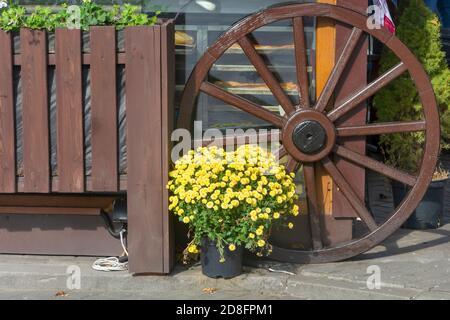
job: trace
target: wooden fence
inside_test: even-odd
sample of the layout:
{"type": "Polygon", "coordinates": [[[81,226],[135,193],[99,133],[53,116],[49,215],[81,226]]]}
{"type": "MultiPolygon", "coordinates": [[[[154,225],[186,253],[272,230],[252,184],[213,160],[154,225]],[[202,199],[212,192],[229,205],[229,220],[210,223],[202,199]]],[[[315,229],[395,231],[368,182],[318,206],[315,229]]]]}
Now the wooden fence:
{"type": "MultiPolygon", "coordinates": [[[[151,27],[130,27],[119,33],[112,27],[92,27],[88,34],[77,30],[59,29],[53,34],[48,34],[44,31],[21,29],[18,35],[0,31],[0,58],[2,70],[0,74],[0,194],[15,197],[23,193],[65,197],[69,194],[82,194],[94,197],[107,194],[113,198],[126,193],[128,200],[128,243],[130,255],[130,271],[138,273],[145,272],[168,273],[172,264],[169,225],[167,209],[166,183],[169,160],[169,134],[172,129],[173,117],[174,31],[172,23],[168,22],[151,27]],[[120,67],[124,69],[125,77],[124,97],[126,108],[126,130],[121,131],[119,126],[118,89],[117,73],[120,67]],[[119,170],[120,155],[119,135],[126,135],[126,171],[119,170]],[[90,123],[86,123],[84,102],[85,90],[90,90],[90,123]],[[18,70],[20,75],[20,109],[17,105],[18,95],[14,73],[18,70]],[[56,99],[56,119],[52,123],[50,99],[56,99]],[[83,83],[83,71],[86,67],[89,71],[89,88],[83,83]],[[56,91],[51,91],[50,70],[55,73],[56,91]],[[90,170],[87,170],[85,158],[90,153],[90,170]],[[56,160],[52,165],[52,149],[56,154],[56,160]],[[52,125],[57,133],[52,139],[52,125]],[[89,149],[86,144],[86,136],[89,136],[89,149]],[[21,159],[19,164],[18,157],[19,150],[21,159]]],[[[7,205],[0,198],[0,211],[6,213],[46,214],[41,205],[30,202],[24,207],[7,205]]],[[[11,252],[8,242],[14,241],[14,234],[4,234],[0,252],[11,252]]],[[[58,206],[58,212],[65,212],[75,209],[72,202],[69,207],[58,206]]],[[[23,243],[23,252],[27,252],[27,244],[23,243]]],[[[50,210],[51,201],[44,206],[50,210]]],[[[14,243],[13,248],[21,247],[14,243]]]]}

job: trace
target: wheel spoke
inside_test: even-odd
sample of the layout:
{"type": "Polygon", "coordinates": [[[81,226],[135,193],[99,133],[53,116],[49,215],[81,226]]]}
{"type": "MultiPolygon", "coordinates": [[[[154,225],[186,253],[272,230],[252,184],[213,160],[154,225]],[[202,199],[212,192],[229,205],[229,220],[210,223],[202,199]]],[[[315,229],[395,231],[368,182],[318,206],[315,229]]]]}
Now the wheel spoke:
{"type": "Polygon", "coordinates": [[[309,216],[312,239],[313,249],[316,250],[322,249],[323,246],[321,238],[320,217],[320,212],[318,206],[318,200],[316,190],[315,173],[314,164],[310,163],[304,163],[303,168],[304,176],[307,196],[308,200],[308,212],[309,216]]]}
{"type": "Polygon", "coordinates": [[[389,166],[386,165],[367,156],[362,155],[348,149],[342,146],[336,145],[334,151],[337,155],[361,166],[381,174],[392,179],[403,183],[410,186],[414,186],[417,180],[416,177],[389,166]]]}
{"type": "Polygon", "coordinates": [[[292,102],[283,89],[278,81],[273,74],[269,69],[262,58],[258,53],[254,47],[251,40],[248,36],[245,36],[238,41],[239,44],[250,61],[256,69],[258,73],[267,85],[275,97],[287,114],[290,114],[295,111],[295,107],[293,106],[292,102]]]}
{"type": "Polygon", "coordinates": [[[376,93],[404,73],[407,69],[403,62],[401,62],[374,81],[358,92],[347,99],[342,103],[337,104],[337,107],[331,111],[328,115],[331,121],[335,121],[356,107],[361,103],[376,93]]]}
{"type": "Polygon", "coordinates": [[[353,52],[361,37],[363,33],[363,31],[355,27],[354,27],[337,62],[329,77],[327,82],[319,98],[315,107],[317,111],[323,112],[329,104],[331,97],[343,73],[351,57],[353,52]]]}
{"type": "Polygon", "coordinates": [[[285,121],[283,117],[279,116],[264,108],[248,100],[236,95],[232,94],[217,86],[208,82],[204,82],[201,86],[200,90],[205,93],[228,104],[238,108],[261,119],[269,122],[273,124],[278,127],[282,127],[285,121]]]}
{"type": "Polygon", "coordinates": [[[327,157],[322,160],[323,166],[333,179],[340,191],[349,202],[358,215],[364,222],[370,231],[374,231],[378,227],[370,212],[366,208],[362,201],[358,197],[350,185],[332,161],[327,157]]]}
{"type": "Polygon", "coordinates": [[[279,130],[271,130],[268,132],[254,134],[242,135],[228,135],[220,137],[216,137],[209,139],[193,140],[193,146],[207,146],[212,145],[224,147],[229,146],[238,146],[248,144],[264,143],[273,141],[276,139],[280,140],[280,135],[279,130]]]}
{"type": "Polygon", "coordinates": [[[299,163],[298,161],[291,156],[290,157],[289,155],[288,160],[285,166],[287,171],[290,172],[295,172],[298,167],[299,163]]]}
{"type": "Polygon", "coordinates": [[[304,108],[310,108],[310,106],[308,76],[307,65],[308,67],[307,58],[306,42],[305,39],[303,17],[297,17],[293,19],[294,40],[295,48],[296,67],[298,90],[299,88],[300,105],[304,108]]]}
{"type": "Polygon", "coordinates": [[[412,121],[410,122],[399,122],[381,123],[359,126],[341,127],[336,129],[337,131],[337,135],[341,137],[358,136],[364,136],[386,134],[392,133],[411,132],[423,131],[426,130],[426,121],[412,121]]]}

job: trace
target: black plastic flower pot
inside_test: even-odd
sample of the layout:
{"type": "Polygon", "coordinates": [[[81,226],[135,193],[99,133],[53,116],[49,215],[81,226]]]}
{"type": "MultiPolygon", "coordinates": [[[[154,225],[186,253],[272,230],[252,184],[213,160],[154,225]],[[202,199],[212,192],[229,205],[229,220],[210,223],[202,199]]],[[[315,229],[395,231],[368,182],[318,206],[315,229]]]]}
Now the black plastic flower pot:
{"type": "MultiPolygon", "coordinates": [[[[424,197],[414,212],[402,227],[409,229],[416,229],[420,230],[431,229],[435,229],[439,227],[443,213],[444,193],[445,186],[447,179],[444,180],[432,181],[424,197]]],[[[409,190],[409,187],[403,184],[396,182],[392,183],[394,203],[397,207],[401,202],[409,190]]]]}
{"type": "Polygon", "coordinates": [[[238,245],[234,251],[230,251],[226,246],[223,253],[225,261],[220,262],[221,256],[215,242],[205,238],[201,241],[201,255],[202,273],[211,278],[219,278],[230,279],[242,274],[243,248],[238,245]]]}

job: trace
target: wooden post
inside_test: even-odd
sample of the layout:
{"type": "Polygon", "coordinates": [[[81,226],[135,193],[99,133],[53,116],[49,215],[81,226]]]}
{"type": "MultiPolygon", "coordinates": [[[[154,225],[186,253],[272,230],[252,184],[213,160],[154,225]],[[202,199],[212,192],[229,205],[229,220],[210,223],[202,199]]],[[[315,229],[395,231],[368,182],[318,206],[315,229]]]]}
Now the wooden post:
{"type": "Polygon", "coordinates": [[[167,181],[169,157],[168,141],[170,129],[173,121],[169,111],[173,92],[172,84],[161,86],[161,79],[172,81],[173,77],[170,73],[174,65],[173,54],[173,45],[174,37],[167,34],[173,32],[170,25],[147,27],[130,27],[125,30],[126,52],[127,144],[128,164],[128,235],[129,263],[130,273],[169,273],[173,264],[169,215],[167,208],[167,191],[164,185],[167,181]]]}
{"type": "MultiPolygon", "coordinates": [[[[336,92],[336,101],[341,101],[346,98],[353,92],[364,87],[367,83],[367,41],[361,41],[355,49],[351,65],[347,69],[342,76],[345,81],[342,81],[342,86],[338,86],[336,92]]],[[[365,190],[365,169],[358,166],[346,160],[341,159],[336,156],[335,159],[337,168],[341,171],[344,176],[350,176],[353,178],[348,180],[356,194],[364,204],[365,190]]],[[[347,200],[336,187],[333,187],[334,200],[332,207],[333,217],[340,219],[356,218],[357,216],[347,200]]],[[[338,122],[338,125],[353,126],[366,124],[366,103],[364,102],[338,122]]],[[[349,149],[364,155],[365,154],[366,142],[365,137],[361,138],[341,138],[339,143],[349,149]]],[[[336,52],[340,52],[351,32],[351,28],[341,25],[336,25],[336,36],[337,40],[336,47],[336,52]]],[[[338,0],[337,4],[344,4],[353,8],[364,13],[368,4],[358,0],[338,0]]]]}
{"type": "MultiPolygon", "coordinates": [[[[316,178],[317,194],[321,205],[319,209],[322,214],[321,228],[322,230],[322,241],[325,246],[330,246],[339,243],[352,240],[352,219],[344,218],[336,219],[335,210],[350,210],[346,212],[353,212],[352,208],[342,207],[342,196],[336,193],[337,190],[333,183],[332,179],[324,170],[321,166],[318,165],[316,178]]],[[[324,18],[319,18],[317,22],[316,45],[316,96],[318,97],[321,93],[335,64],[336,57],[346,40],[345,35],[340,26],[336,26],[332,20],[324,18]]],[[[341,0],[320,0],[317,2],[339,5],[341,0]]],[[[360,0],[358,6],[362,6],[360,0]]],[[[363,67],[358,64],[358,68],[363,67]]],[[[365,67],[362,72],[366,72],[365,67]]],[[[361,191],[364,192],[364,186],[361,191]]],[[[365,50],[362,54],[366,54],[365,50]]]]}
{"type": "MultiPolygon", "coordinates": [[[[335,60],[336,32],[333,20],[324,18],[318,18],[316,30],[316,97],[319,97],[323,89],[334,66],[335,60]]],[[[320,211],[326,215],[331,214],[332,208],[332,179],[325,172],[323,168],[319,167],[317,168],[316,181],[318,198],[322,199],[321,204],[320,211]]],[[[320,0],[317,2],[321,3],[336,4],[336,0],[320,0]]]]}

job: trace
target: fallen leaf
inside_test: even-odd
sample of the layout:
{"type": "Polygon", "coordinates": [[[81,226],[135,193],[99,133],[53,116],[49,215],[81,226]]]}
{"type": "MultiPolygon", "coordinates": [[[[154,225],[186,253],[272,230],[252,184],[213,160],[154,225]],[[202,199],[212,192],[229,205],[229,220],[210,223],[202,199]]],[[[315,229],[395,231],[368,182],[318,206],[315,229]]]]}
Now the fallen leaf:
{"type": "Polygon", "coordinates": [[[69,295],[63,291],[59,291],[54,295],[57,297],[64,297],[69,295]]]}
{"type": "Polygon", "coordinates": [[[217,288],[204,288],[202,291],[207,294],[214,294],[217,290],[217,288]]]}

